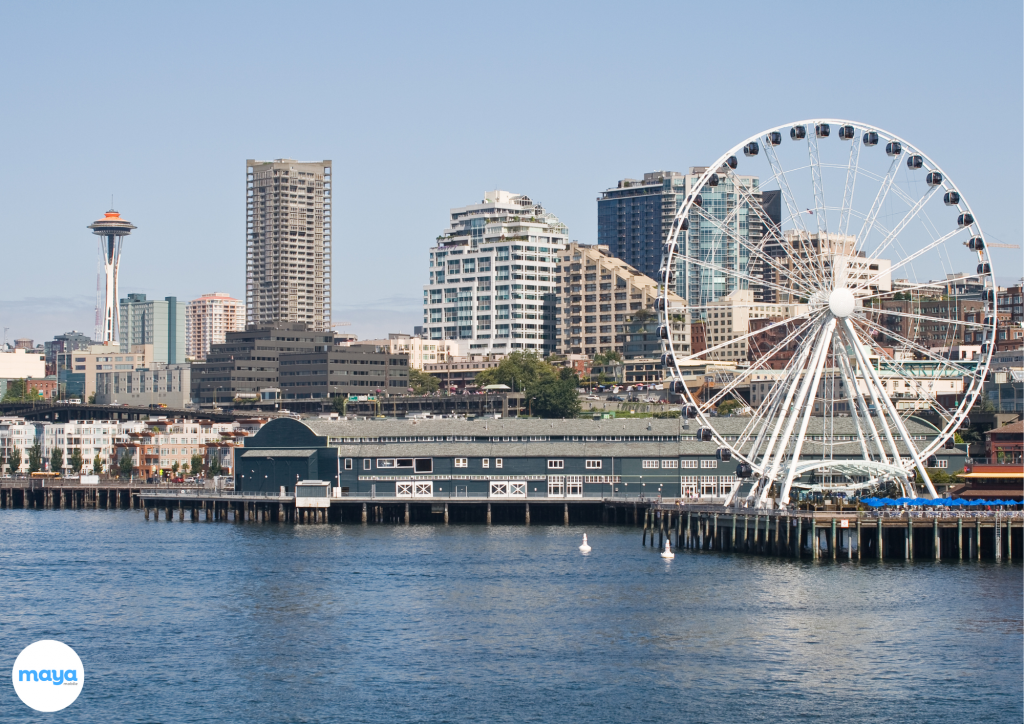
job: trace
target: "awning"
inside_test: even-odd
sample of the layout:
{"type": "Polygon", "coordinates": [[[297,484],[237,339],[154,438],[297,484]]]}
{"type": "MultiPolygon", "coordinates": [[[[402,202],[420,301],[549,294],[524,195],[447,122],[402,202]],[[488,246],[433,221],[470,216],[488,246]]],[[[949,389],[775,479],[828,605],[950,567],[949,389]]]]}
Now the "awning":
{"type": "Polygon", "coordinates": [[[963,479],[1019,479],[1024,480],[1024,469],[1014,472],[984,473],[970,473],[958,474],[957,477],[963,479]]]}
{"type": "Polygon", "coordinates": [[[308,458],[316,452],[314,449],[248,449],[242,455],[243,458],[308,458]]]}

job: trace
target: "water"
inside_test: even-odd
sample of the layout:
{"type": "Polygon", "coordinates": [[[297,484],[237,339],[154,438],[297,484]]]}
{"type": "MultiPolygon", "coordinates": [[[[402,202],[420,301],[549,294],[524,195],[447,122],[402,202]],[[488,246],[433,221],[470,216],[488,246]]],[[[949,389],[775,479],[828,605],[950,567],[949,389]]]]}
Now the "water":
{"type": "Polygon", "coordinates": [[[18,700],[6,678],[0,682],[0,721],[123,722],[389,722],[393,721],[778,722],[825,720],[896,722],[1022,722],[1022,619],[1024,580],[1020,563],[968,562],[813,563],[714,553],[679,552],[671,563],[641,546],[639,529],[511,526],[297,526],[146,522],[138,511],[0,511],[0,648],[7,672],[21,648],[38,639],[57,638],[76,648],[86,667],[86,684],[77,702],[58,715],[35,715],[18,700]],[[594,551],[586,557],[576,550],[585,529],[594,551]]]}

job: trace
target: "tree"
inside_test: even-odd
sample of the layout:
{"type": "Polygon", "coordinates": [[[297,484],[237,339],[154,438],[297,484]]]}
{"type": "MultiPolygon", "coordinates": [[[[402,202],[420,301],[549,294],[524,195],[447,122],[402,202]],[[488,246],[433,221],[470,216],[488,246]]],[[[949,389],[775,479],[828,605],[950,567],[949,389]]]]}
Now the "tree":
{"type": "Polygon", "coordinates": [[[209,466],[209,475],[214,477],[222,474],[223,470],[220,460],[219,453],[213,452],[211,455],[211,460],[209,466]]]}
{"type": "Polygon", "coordinates": [[[717,408],[718,415],[726,415],[731,413],[737,409],[744,407],[740,401],[733,399],[728,399],[719,404],[717,408]]]}
{"type": "Polygon", "coordinates": [[[178,473],[180,466],[178,461],[175,461],[172,465],[171,469],[172,473],[175,478],[178,476],[178,473]]]}
{"type": "Polygon", "coordinates": [[[99,475],[103,473],[104,463],[102,457],[98,453],[93,460],[93,466],[92,470],[94,475],[99,475]]]}
{"type": "Polygon", "coordinates": [[[22,379],[11,379],[7,381],[6,390],[1,402],[19,402],[26,399],[26,381],[22,379]]]}
{"type": "Polygon", "coordinates": [[[21,451],[16,447],[12,447],[8,457],[9,473],[14,474],[18,473],[20,470],[22,459],[21,451]]]}
{"type": "Polygon", "coordinates": [[[418,369],[410,368],[409,373],[409,383],[416,395],[427,395],[437,391],[440,383],[437,378],[418,369]]]}
{"type": "Polygon", "coordinates": [[[593,357],[592,366],[603,366],[622,362],[622,356],[617,350],[609,350],[606,352],[602,353],[598,353],[593,357]]]}
{"type": "Polygon", "coordinates": [[[581,407],[577,390],[579,383],[577,375],[570,369],[562,369],[558,378],[544,379],[533,388],[530,393],[532,400],[532,411],[540,417],[549,418],[575,418],[580,411],[581,407]]]}
{"type": "Polygon", "coordinates": [[[30,449],[28,454],[29,474],[40,471],[42,468],[42,453],[40,445],[37,440],[30,449]]]}
{"type": "Polygon", "coordinates": [[[90,393],[88,400],[88,404],[93,405],[96,403],[96,393],[92,393],[91,395],[90,393]]]}
{"type": "Polygon", "coordinates": [[[203,456],[197,453],[191,456],[190,465],[191,470],[190,471],[192,476],[197,476],[201,474],[203,466],[203,456]]]}
{"type": "Polygon", "coordinates": [[[72,451],[70,456],[68,462],[73,474],[80,474],[84,464],[84,460],[80,448],[76,447],[72,451]]]}
{"type": "Polygon", "coordinates": [[[476,376],[475,381],[478,386],[483,387],[487,385],[502,384],[508,385],[513,391],[521,391],[531,396],[531,391],[541,380],[555,378],[557,374],[554,368],[534,353],[522,351],[517,351],[510,354],[501,361],[497,367],[487,369],[481,372],[476,376]]]}
{"type": "Polygon", "coordinates": [[[340,414],[345,414],[345,409],[347,396],[344,393],[333,397],[331,400],[334,411],[340,414]]]}
{"type": "Polygon", "coordinates": [[[62,449],[55,447],[51,453],[50,462],[50,472],[60,473],[64,466],[64,454],[62,449]]]}
{"type": "Polygon", "coordinates": [[[131,455],[127,450],[123,452],[118,465],[121,477],[126,478],[130,477],[133,471],[133,460],[131,455]]]}

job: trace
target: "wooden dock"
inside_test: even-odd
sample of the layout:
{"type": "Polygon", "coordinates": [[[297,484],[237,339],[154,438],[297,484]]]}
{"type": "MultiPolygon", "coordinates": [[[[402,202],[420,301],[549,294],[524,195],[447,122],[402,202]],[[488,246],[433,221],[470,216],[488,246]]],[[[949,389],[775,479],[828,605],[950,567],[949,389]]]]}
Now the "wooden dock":
{"type": "Polygon", "coordinates": [[[141,485],[137,482],[110,480],[87,486],[75,480],[19,480],[0,481],[0,509],[95,510],[141,510],[146,520],[298,524],[356,523],[365,524],[462,523],[493,524],[602,524],[642,528],[641,545],[662,548],[669,537],[676,549],[829,560],[913,559],[980,559],[1008,560],[1024,558],[1024,511],[806,511],[760,510],[676,502],[640,497],[530,497],[519,499],[457,496],[413,498],[350,496],[298,501],[293,494],[279,495],[229,492],[195,487],[141,485]]]}
{"type": "Polygon", "coordinates": [[[659,550],[672,535],[676,549],[716,551],[786,557],[834,560],[895,559],[1011,559],[1024,557],[1024,511],[939,511],[921,510],[876,512],[856,511],[808,511],[762,510],[705,505],[687,505],[660,503],[645,510],[642,545],[653,544],[657,532],[659,550]]]}

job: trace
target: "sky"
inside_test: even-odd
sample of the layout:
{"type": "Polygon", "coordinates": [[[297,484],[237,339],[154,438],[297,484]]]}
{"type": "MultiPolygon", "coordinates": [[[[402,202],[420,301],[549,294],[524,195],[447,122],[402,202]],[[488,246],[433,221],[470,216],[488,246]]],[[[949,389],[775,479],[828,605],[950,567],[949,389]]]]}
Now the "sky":
{"type": "MultiPolygon", "coordinates": [[[[529,195],[561,218],[574,241],[596,242],[597,196],[622,178],[706,164],[746,137],[789,121],[818,117],[844,118],[879,126],[914,143],[941,165],[969,201],[990,240],[1021,245],[1024,106],[1024,12],[1020,2],[930,2],[791,3],[736,2],[556,3],[229,3],[0,3],[0,214],[0,320],[9,340],[26,336],[39,342],[71,329],[92,333],[96,282],[96,239],[85,227],[113,205],[138,228],[124,245],[120,291],[189,299],[217,290],[244,299],[245,159],[333,160],[333,318],[363,338],[411,330],[420,321],[429,247],[446,226],[449,208],[480,202],[485,190],[498,188],[529,195]]],[[[1008,284],[1022,274],[1019,250],[999,282],[1008,284]]]]}

